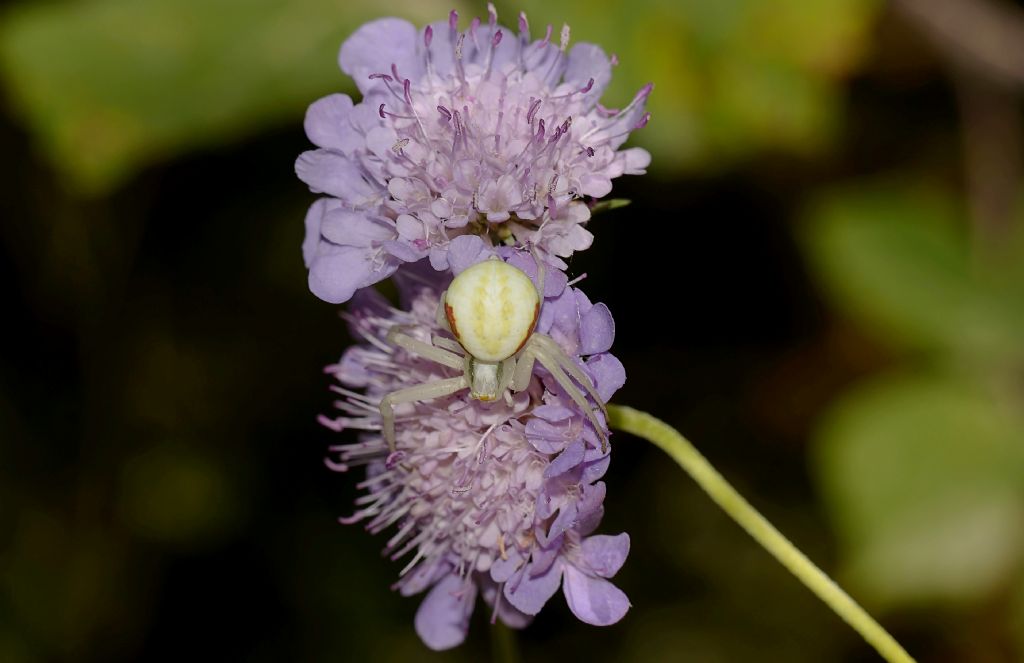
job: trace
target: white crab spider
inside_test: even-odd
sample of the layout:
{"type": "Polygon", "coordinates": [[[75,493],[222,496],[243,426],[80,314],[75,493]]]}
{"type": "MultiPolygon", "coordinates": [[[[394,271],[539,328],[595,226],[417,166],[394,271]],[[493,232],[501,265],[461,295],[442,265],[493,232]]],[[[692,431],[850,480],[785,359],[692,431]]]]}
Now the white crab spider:
{"type": "Polygon", "coordinates": [[[402,332],[400,326],[392,328],[387,335],[388,342],[416,355],[463,372],[459,376],[412,386],[389,393],[381,399],[379,407],[383,424],[383,434],[391,452],[395,452],[394,405],[434,399],[469,388],[471,397],[483,401],[494,401],[510,389],[515,394],[529,387],[535,361],[539,361],[586,415],[599,435],[603,451],[607,451],[607,437],[585,395],[590,395],[607,419],[607,412],[591,381],[551,337],[535,331],[542,301],[545,271],[541,260],[535,256],[538,267],[538,287],[519,269],[495,257],[471,266],[456,276],[440,299],[437,315],[438,324],[451,331],[457,342],[438,336],[433,336],[433,344],[416,339],[402,332]]]}

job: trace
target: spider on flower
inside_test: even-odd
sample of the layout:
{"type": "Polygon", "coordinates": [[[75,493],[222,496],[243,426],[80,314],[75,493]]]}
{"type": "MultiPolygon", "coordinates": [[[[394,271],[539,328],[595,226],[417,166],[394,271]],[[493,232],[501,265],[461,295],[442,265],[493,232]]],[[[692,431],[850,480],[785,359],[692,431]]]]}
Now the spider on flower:
{"type": "Polygon", "coordinates": [[[495,257],[475,264],[458,274],[440,298],[437,314],[438,325],[451,332],[455,340],[436,335],[427,343],[404,333],[401,326],[392,327],[387,336],[388,342],[418,356],[463,372],[458,376],[407,387],[384,395],[379,406],[385,439],[391,452],[389,459],[396,461],[394,405],[423,401],[446,396],[467,388],[472,398],[485,402],[494,401],[508,392],[519,393],[529,386],[535,362],[539,362],[586,415],[601,439],[602,453],[607,451],[608,438],[585,395],[590,396],[607,419],[607,411],[591,380],[551,337],[535,330],[543,299],[545,271],[544,262],[534,253],[538,271],[538,287],[522,270],[495,257]]]}

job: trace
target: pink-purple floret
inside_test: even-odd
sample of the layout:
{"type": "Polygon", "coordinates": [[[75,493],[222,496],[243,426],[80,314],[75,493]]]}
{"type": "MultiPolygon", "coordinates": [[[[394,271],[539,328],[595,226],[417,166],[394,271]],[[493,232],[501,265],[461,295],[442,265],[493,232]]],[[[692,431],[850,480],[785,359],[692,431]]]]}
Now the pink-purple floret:
{"type": "Polygon", "coordinates": [[[301,154],[295,171],[314,193],[326,194],[309,209],[303,252],[313,293],[332,304],[347,301],[355,291],[391,276],[401,265],[427,258],[436,270],[447,269],[447,254],[455,238],[474,233],[494,244],[534,245],[550,263],[565,269],[563,258],[590,246],[593,236],[586,228],[592,202],[610,193],[614,177],[643,173],[651,158],[643,148],[619,149],[631,132],[647,124],[646,101],[652,86],[644,86],[624,109],[612,111],[597,102],[611,77],[613,63],[598,46],[580,42],[568,49],[568,28],[553,42],[550,25],[543,39],[531,41],[525,15],[520,18],[518,36],[499,26],[492,11],[486,24],[475,19],[467,30],[459,30],[455,13],[448,19],[419,30],[403,19],[385,18],[364,25],[343,44],[338,58],[342,70],[353,78],[364,99],[358,104],[345,94],[333,94],[310,105],[305,120],[306,133],[317,149],[301,154]]]}
{"type": "MultiPolygon", "coordinates": [[[[516,628],[526,625],[561,587],[571,611],[586,624],[607,625],[618,621],[630,607],[627,597],[608,581],[620,568],[629,550],[629,535],[593,535],[602,517],[606,486],[600,480],[608,468],[609,454],[601,449],[600,438],[577,406],[541,368],[534,386],[506,402],[480,403],[459,394],[402,409],[399,445],[404,452],[401,461],[388,468],[375,403],[381,396],[408,383],[409,375],[421,380],[451,378],[453,371],[409,354],[379,345],[390,328],[397,324],[421,339],[440,332],[432,316],[445,280],[403,275],[397,281],[409,310],[394,309],[373,288],[358,292],[346,313],[353,336],[364,341],[347,349],[340,363],[327,369],[339,380],[341,416],[321,421],[333,430],[367,429],[359,442],[332,447],[331,467],[343,471],[358,465],[367,465],[366,495],[346,523],[363,522],[375,533],[397,525],[399,534],[387,543],[386,552],[396,558],[413,557],[394,587],[406,596],[430,589],[417,614],[414,626],[425,643],[435,649],[447,649],[463,641],[477,594],[482,595],[495,617],[516,628]]],[[[602,400],[609,400],[626,379],[622,365],[610,352],[615,328],[606,306],[592,303],[560,275],[545,281],[545,299],[537,330],[552,336],[591,378],[602,400]]],[[[497,254],[535,277],[534,259],[521,250],[502,248],[497,254]]]]}
{"type": "MultiPolygon", "coordinates": [[[[346,314],[355,343],[329,371],[337,380],[339,416],[320,418],[328,428],[364,430],[356,442],[333,446],[328,465],[339,472],[365,465],[356,512],[342,522],[362,522],[372,533],[395,530],[384,552],[407,563],[394,587],[405,596],[427,591],[415,618],[416,633],[433,649],[451,648],[463,642],[478,594],[496,618],[515,628],[525,626],[560,588],[572,613],[587,624],[610,625],[623,618],[631,604],[610,581],[628,556],[629,535],[594,535],[602,517],[609,453],[586,415],[539,364],[528,389],[487,404],[462,393],[396,408],[398,453],[390,455],[380,432],[379,398],[397,389],[454,376],[457,372],[386,343],[387,332],[399,324],[405,333],[426,342],[446,332],[437,326],[435,313],[441,293],[453,277],[476,262],[498,257],[537,279],[536,254],[548,266],[537,331],[549,335],[590,378],[605,403],[626,381],[622,364],[610,353],[615,328],[608,306],[593,303],[567,280],[563,258],[590,246],[590,204],[610,191],[614,176],[643,172],[650,155],[638,148],[618,150],[631,131],[646,124],[648,85],[620,112],[598,104],[614,64],[597,45],[577,44],[567,52],[568,28],[554,44],[550,26],[543,39],[531,42],[525,14],[520,16],[518,36],[497,25],[493,9],[486,24],[476,19],[460,32],[456,15],[420,30],[400,19],[382,19],[363,26],[342,45],[339,61],[364,96],[361,104],[337,93],[312,104],[304,128],[317,149],[300,155],[295,170],[314,192],[326,194],[308,210],[303,251],[312,292],[329,303],[351,301],[346,314]],[[396,308],[369,286],[393,275],[401,302],[396,308]]],[[[595,414],[608,435],[607,424],[598,409],[595,414]]]]}

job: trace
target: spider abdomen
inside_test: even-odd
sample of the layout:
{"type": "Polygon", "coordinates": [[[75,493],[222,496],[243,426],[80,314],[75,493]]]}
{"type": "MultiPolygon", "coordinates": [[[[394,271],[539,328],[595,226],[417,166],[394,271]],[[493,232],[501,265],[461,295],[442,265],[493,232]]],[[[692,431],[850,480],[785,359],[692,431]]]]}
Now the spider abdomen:
{"type": "Polygon", "coordinates": [[[526,274],[519,269],[500,260],[494,259],[478,263],[468,268],[455,277],[445,295],[445,313],[453,334],[466,351],[476,359],[485,362],[499,362],[515,354],[526,343],[533,331],[539,310],[540,299],[534,284],[526,274]]]}

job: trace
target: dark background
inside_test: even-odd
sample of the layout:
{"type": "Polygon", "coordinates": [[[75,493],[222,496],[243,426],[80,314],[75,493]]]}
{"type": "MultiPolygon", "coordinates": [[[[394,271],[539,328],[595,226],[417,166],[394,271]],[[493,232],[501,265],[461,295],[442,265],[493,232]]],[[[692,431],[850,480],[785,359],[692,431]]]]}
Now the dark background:
{"type": "MultiPolygon", "coordinates": [[[[492,650],[484,611],[478,610],[465,646],[439,655],[424,649],[411,628],[418,599],[403,599],[387,589],[399,569],[378,554],[384,540],[334,521],[351,510],[355,478],[330,473],[321,460],[337,436],[314,422],[332,403],[324,368],[350,343],[337,310],[309,294],[299,249],[304,209],[314,198],[292,174],[293,158],[306,147],[301,111],[316,95],[292,95],[233,133],[196,119],[186,139],[155,139],[114,175],[95,175],[67,155],[105,138],[64,140],[58,128],[79,116],[63,100],[49,113],[44,90],[52,72],[21,57],[35,44],[26,36],[71,4],[11,3],[0,98],[0,219],[3,351],[0,361],[0,661],[239,660],[483,660],[492,650]]],[[[1016,237],[1021,71],[1007,73],[938,33],[908,2],[858,9],[866,18],[848,67],[822,75],[810,57],[801,67],[828,89],[829,130],[812,144],[738,122],[727,149],[714,135],[690,154],[669,140],[685,104],[657,79],[651,125],[664,133],[636,139],[655,153],[649,176],[617,179],[613,195],[633,201],[590,222],[596,244],[570,261],[570,277],[586,273],[584,292],[609,306],[618,324],[614,350],[629,377],[614,401],[647,410],[681,429],[765,515],[853,593],[922,661],[1019,661],[1024,643],[1020,536],[998,520],[990,532],[924,519],[924,531],[977,539],[981,557],[959,557],[909,589],[881,591],[855,560],[879,530],[822,450],[857,443],[820,424],[847,393],[896,368],[974,384],[977,374],[996,375],[1013,422],[1020,420],[1020,354],[1001,355],[982,340],[976,353],[895,332],[889,313],[875,314],[827,266],[844,263],[814,238],[817,220],[883,180],[880,207],[908,210],[923,182],[955,211],[956,236],[1014,274],[1016,237]],[[964,581],[948,589],[949,572],[962,568],[964,581]]],[[[643,441],[617,435],[602,533],[630,532],[631,556],[615,580],[635,606],[620,624],[601,630],[576,623],[558,595],[517,639],[523,660],[778,661],[869,661],[877,658],[858,637],[720,512],[671,461],[643,441]]],[[[624,33],[586,33],[586,21],[574,38],[598,41],[641,62],[658,55],[624,33]]],[[[956,480],[956,462],[948,474],[925,475],[918,492],[891,497],[918,505],[956,480]]],[[[572,19],[572,3],[530,8],[535,23],[572,19]]],[[[345,34],[373,13],[361,7],[345,18],[322,66],[345,34]]],[[[689,21],[693,42],[703,33],[700,2],[674,13],[689,21]]],[[[650,22],[663,8],[640,3],[624,16],[650,22]]],[[[1021,22],[1019,10],[1003,2],[979,6],[1021,22]]],[[[1019,515],[1024,481],[999,506],[1019,515]]],[[[925,538],[920,555],[941,554],[943,538],[925,538]]],[[[810,41],[818,24],[784,28],[810,41]]],[[[319,95],[351,85],[338,73],[319,95]]],[[[999,291],[1011,278],[981,270],[999,291]]],[[[110,107],[129,113],[136,107],[114,95],[110,107]]],[[[114,34],[84,37],[87,43],[117,42],[114,34]]],[[[973,3],[935,2],[953,12],[973,3]]],[[[717,110],[695,121],[714,126],[717,110]]],[[[82,76],[96,75],[83,54],[82,76]]],[[[518,8],[500,7],[507,24],[518,8]]],[[[212,96],[181,103],[218,104],[212,96]]],[[[899,471],[918,471],[912,456],[899,471]]],[[[54,98],[79,93],[68,84],[54,98]]]]}

